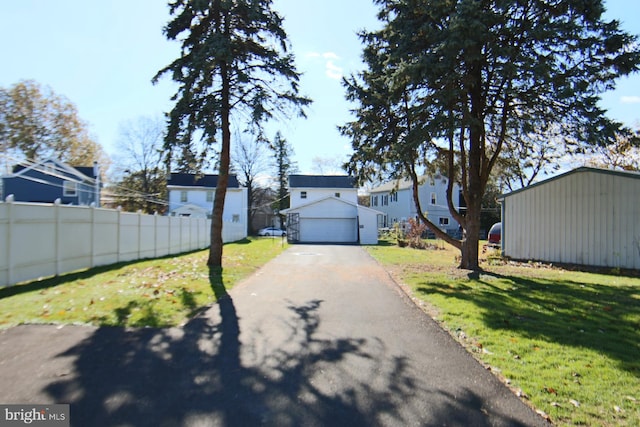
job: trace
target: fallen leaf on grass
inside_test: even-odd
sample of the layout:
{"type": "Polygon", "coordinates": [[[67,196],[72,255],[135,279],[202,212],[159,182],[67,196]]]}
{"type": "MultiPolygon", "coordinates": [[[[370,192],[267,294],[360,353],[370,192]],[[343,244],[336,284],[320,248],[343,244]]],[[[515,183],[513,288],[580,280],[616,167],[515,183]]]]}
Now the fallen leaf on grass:
{"type": "Polygon", "coordinates": [[[541,410],[536,410],[536,413],[544,419],[549,422],[551,422],[551,419],[548,414],[541,410]]]}
{"type": "Polygon", "coordinates": [[[554,388],[550,387],[544,387],[544,391],[545,391],[550,394],[554,394],[556,395],[558,394],[556,390],[554,388]]]}
{"type": "Polygon", "coordinates": [[[572,399],[569,399],[569,402],[576,407],[580,407],[580,403],[576,400],[572,399]]]}

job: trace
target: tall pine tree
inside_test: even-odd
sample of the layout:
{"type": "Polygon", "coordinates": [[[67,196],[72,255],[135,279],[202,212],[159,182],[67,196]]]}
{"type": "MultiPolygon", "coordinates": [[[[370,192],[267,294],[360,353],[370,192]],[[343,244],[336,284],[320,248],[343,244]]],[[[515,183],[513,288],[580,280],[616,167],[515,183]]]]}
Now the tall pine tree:
{"type": "Polygon", "coordinates": [[[281,211],[288,208],[290,203],[288,184],[288,176],[297,171],[297,165],[292,159],[294,152],[290,144],[284,139],[278,130],[271,147],[273,151],[274,165],[276,170],[277,188],[277,199],[274,207],[280,217],[280,226],[283,227],[284,223],[284,215],[280,215],[281,211]]]}
{"type": "Polygon", "coordinates": [[[230,125],[231,115],[237,113],[247,118],[257,128],[275,112],[287,113],[289,108],[304,116],[303,107],[309,104],[310,100],[299,95],[299,75],[295,68],[293,55],[289,53],[287,36],[282,27],[282,17],[272,9],[272,0],[174,0],[169,3],[172,19],[164,29],[168,40],[178,40],[182,43],[181,56],[157,73],[154,82],[167,73],[179,84],[179,89],[172,99],[176,102],[170,114],[165,146],[168,150],[179,148],[178,152],[190,152],[194,138],[197,134],[208,148],[220,138],[219,172],[212,213],[211,242],[208,265],[214,267],[222,267],[222,218],[229,174],[231,138],[230,125]]]}
{"type": "Polygon", "coordinates": [[[383,165],[390,174],[410,177],[414,183],[414,197],[417,203],[417,169],[436,159],[443,165],[450,182],[459,181],[466,204],[465,216],[454,208],[454,195],[449,185],[447,203],[453,216],[463,227],[466,236],[461,240],[453,239],[421,217],[436,234],[461,250],[461,268],[478,269],[478,246],[482,200],[490,176],[503,151],[512,148],[506,143],[533,132],[545,133],[552,129],[561,129],[566,137],[582,144],[605,144],[613,139],[620,125],[608,119],[598,104],[600,93],[613,87],[616,78],[638,70],[640,54],[635,37],[622,31],[618,22],[603,20],[604,7],[602,0],[457,0],[375,0],[380,7],[381,30],[362,34],[367,70],[345,81],[348,99],[356,102],[355,120],[342,127],[342,132],[351,137],[355,153],[350,162],[350,169],[361,177],[371,176],[383,165]]]}

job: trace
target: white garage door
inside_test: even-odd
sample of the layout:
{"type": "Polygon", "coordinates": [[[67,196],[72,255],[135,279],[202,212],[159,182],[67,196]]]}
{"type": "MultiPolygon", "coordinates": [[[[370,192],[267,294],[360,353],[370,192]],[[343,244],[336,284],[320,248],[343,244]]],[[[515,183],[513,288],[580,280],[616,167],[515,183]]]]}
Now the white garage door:
{"type": "Polygon", "coordinates": [[[300,242],[318,242],[341,243],[353,243],[357,242],[357,227],[355,218],[300,218],[300,242]]]}

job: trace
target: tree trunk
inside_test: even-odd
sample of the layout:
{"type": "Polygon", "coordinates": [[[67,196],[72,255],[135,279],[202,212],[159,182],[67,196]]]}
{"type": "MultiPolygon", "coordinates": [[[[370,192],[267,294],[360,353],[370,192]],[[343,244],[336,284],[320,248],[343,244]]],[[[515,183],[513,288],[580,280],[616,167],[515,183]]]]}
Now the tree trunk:
{"type": "Polygon", "coordinates": [[[212,214],[211,233],[211,245],[207,265],[211,267],[222,267],[223,240],[222,236],[224,205],[228,185],[230,162],[230,142],[231,138],[230,127],[230,87],[227,64],[222,63],[221,68],[222,91],[221,96],[222,100],[221,117],[222,144],[220,155],[220,163],[212,214]]]}
{"type": "Polygon", "coordinates": [[[467,207],[465,235],[462,240],[461,255],[461,259],[460,268],[472,270],[479,270],[479,264],[478,260],[479,254],[479,243],[480,221],[481,204],[475,203],[471,206],[467,207]]]}
{"type": "MultiPolygon", "coordinates": [[[[467,211],[465,221],[465,231],[466,235],[463,239],[461,251],[461,268],[479,270],[478,249],[482,200],[488,174],[483,173],[488,166],[485,160],[485,141],[483,108],[485,104],[482,91],[482,67],[478,61],[472,61],[469,70],[469,79],[472,83],[468,87],[470,103],[471,108],[468,112],[469,139],[468,164],[465,176],[461,179],[467,179],[467,187],[464,195],[467,205],[467,211]]],[[[470,57],[477,58],[481,49],[479,45],[470,46],[470,57]]]]}

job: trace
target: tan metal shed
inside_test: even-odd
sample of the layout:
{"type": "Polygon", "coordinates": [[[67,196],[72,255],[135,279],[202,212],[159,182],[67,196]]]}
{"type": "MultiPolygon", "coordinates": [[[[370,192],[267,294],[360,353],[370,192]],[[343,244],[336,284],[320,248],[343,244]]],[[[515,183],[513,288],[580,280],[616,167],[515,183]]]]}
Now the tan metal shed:
{"type": "Polygon", "coordinates": [[[519,190],[501,196],[502,210],[502,254],[513,259],[635,269],[640,269],[640,173],[581,167],[568,172],[519,190]]]}

